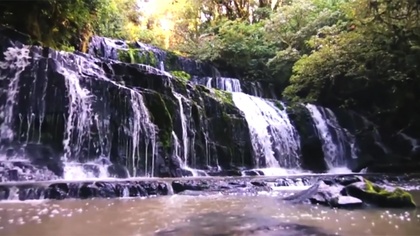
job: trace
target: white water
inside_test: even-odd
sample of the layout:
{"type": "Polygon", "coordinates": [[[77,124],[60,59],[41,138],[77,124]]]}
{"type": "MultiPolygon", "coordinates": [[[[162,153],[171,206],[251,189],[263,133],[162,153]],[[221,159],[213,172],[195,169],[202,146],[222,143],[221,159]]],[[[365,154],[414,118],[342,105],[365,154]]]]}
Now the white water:
{"type": "Polygon", "coordinates": [[[184,166],[187,166],[188,164],[188,156],[189,144],[188,129],[187,124],[187,120],[185,116],[182,99],[183,98],[182,95],[178,94],[179,93],[174,92],[174,96],[176,97],[178,101],[180,117],[182,129],[182,133],[183,153],[183,162],[184,166]]]}
{"type": "MultiPolygon", "coordinates": [[[[72,58],[71,54],[62,53],[62,55],[74,60],[77,70],[73,71],[64,69],[64,75],[67,83],[70,85],[75,84],[77,89],[73,89],[72,86],[68,86],[68,93],[73,97],[75,97],[82,101],[88,98],[86,94],[90,88],[82,88],[81,81],[88,79],[95,79],[104,81],[112,84],[125,91],[129,92],[130,96],[129,102],[131,111],[131,115],[128,119],[128,127],[123,128],[123,132],[128,136],[131,141],[127,146],[129,156],[132,167],[132,174],[137,172],[136,166],[140,161],[144,161],[144,173],[148,176],[154,176],[154,172],[156,141],[156,133],[155,126],[151,121],[148,111],[144,103],[142,95],[137,91],[122,85],[109,79],[101,68],[91,61],[83,57],[78,57],[72,58]],[[140,142],[143,135],[145,138],[145,149],[144,153],[140,153],[140,142]],[[151,149],[151,153],[152,159],[150,164],[152,168],[148,169],[148,148],[150,143],[151,149]],[[86,74],[89,77],[85,78],[86,74]]],[[[84,103],[75,103],[78,118],[77,126],[68,123],[66,129],[67,133],[79,135],[77,140],[81,140],[80,136],[85,135],[89,138],[88,130],[91,121],[89,120],[90,116],[93,111],[84,103]],[[86,125],[79,125],[81,123],[86,125]]],[[[67,141],[64,146],[81,146],[81,144],[72,144],[67,141]]],[[[69,109],[69,118],[73,115],[72,109],[69,109]]],[[[105,127],[105,132],[109,132],[109,127],[105,127]]],[[[97,101],[101,98],[95,97],[97,101]]]]}
{"type": "Polygon", "coordinates": [[[193,176],[199,176],[199,171],[191,168],[189,167],[188,162],[189,157],[190,141],[188,134],[187,117],[185,116],[183,102],[184,97],[180,94],[177,93],[173,91],[174,95],[177,99],[178,101],[180,117],[182,130],[182,153],[183,158],[181,158],[180,151],[181,151],[179,147],[180,147],[179,140],[174,131],[172,133],[173,143],[175,146],[175,153],[178,159],[181,164],[181,168],[182,168],[191,172],[193,176]]]}
{"type": "Polygon", "coordinates": [[[30,58],[29,54],[30,52],[29,47],[25,46],[22,48],[15,48],[9,47],[4,53],[5,58],[4,61],[0,62],[0,69],[5,70],[5,74],[0,74],[0,80],[9,80],[9,83],[7,91],[7,98],[6,102],[4,106],[0,108],[0,117],[3,117],[4,121],[0,127],[0,139],[6,139],[11,141],[14,137],[14,133],[12,129],[13,122],[13,118],[14,108],[18,100],[17,96],[19,92],[19,83],[21,74],[30,63],[30,58]]]}
{"type": "Polygon", "coordinates": [[[317,106],[311,104],[307,104],[306,106],[310,113],[312,117],[314,123],[317,130],[318,135],[322,143],[322,148],[324,153],[324,157],[327,164],[331,170],[335,168],[346,168],[347,160],[348,157],[357,158],[357,147],[355,141],[353,137],[349,137],[346,132],[339,124],[335,115],[330,109],[317,106]]]}
{"type": "Polygon", "coordinates": [[[197,84],[203,85],[209,88],[215,88],[221,90],[223,90],[229,92],[240,92],[242,91],[240,82],[239,80],[235,78],[217,77],[216,78],[210,77],[199,77],[201,78],[196,78],[192,80],[197,84]],[[214,80],[215,87],[211,84],[214,80]]]}
{"type": "MultiPolygon", "coordinates": [[[[95,63],[94,59],[63,52],[56,52],[50,56],[56,61],[57,72],[63,75],[69,104],[67,112],[64,116],[65,121],[63,145],[65,150],[62,158],[65,163],[65,171],[64,178],[73,180],[77,176],[85,176],[78,165],[79,158],[83,158],[82,152],[94,149],[93,153],[105,158],[109,159],[111,145],[109,119],[110,114],[105,105],[104,97],[93,86],[93,81],[103,81],[103,83],[110,83],[116,86],[127,95],[130,113],[126,120],[122,120],[120,130],[128,139],[125,143],[128,157],[133,167],[132,173],[136,173],[136,164],[144,164],[144,172],[149,176],[153,176],[154,172],[156,141],[156,133],[155,126],[151,121],[141,93],[109,79],[102,68],[95,63]],[[93,126],[97,127],[98,137],[93,141],[90,134],[93,126]],[[151,157],[151,163],[148,163],[148,156],[151,157]],[[146,147],[140,149],[141,145],[146,147]],[[142,139],[145,143],[141,144],[142,139]]],[[[1,110],[0,115],[5,119],[0,128],[0,139],[14,139],[14,134],[12,129],[14,109],[19,91],[19,82],[21,74],[29,63],[29,47],[20,48],[9,48],[5,53],[5,61],[0,62],[2,73],[0,78],[10,80],[7,95],[7,101],[1,110]]],[[[107,177],[106,165],[95,163],[101,170],[99,177],[107,177]]],[[[28,130],[30,129],[35,117],[28,117],[27,122],[28,130]]],[[[151,67],[142,66],[146,70],[157,70],[151,67]]],[[[43,122],[44,116],[43,114],[39,116],[39,122],[43,122]]],[[[18,114],[20,121],[25,120],[22,115],[18,114]]],[[[29,130],[26,138],[29,140],[29,130]]],[[[38,59],[35,53],[34,59],[38,59]]]]}
{"type": "Polygon", "coordinates": [[[82,164],[77,162],[65,162],[64,165],[64,179],[69,180],[79,180],[94,179],[96,178],[101,179],[105,179],[109,178],[109,174],[107,169],[109,165],[106,165],[98,164],[94,162],[90,162],[82,164]],[[93,169],[87,169],[88,165],[89,166],[93,169]]]}
{"type": "MultiPolygon", "coordinates": [[[[260,158],[263,158],[267,169],[260,169],[268,175],[277,175],[286,173],[291,168],[298,168],[300,145],[299,137],[297,132],[291,123],[285,110],[280,110],[271,102],[258,97],[248,95],[242,92],[240,81],[234,78],[220,77],[216,78],[216,88],[232,93],[232,98],[235,104],[244,114],[250,130],[251,139],[257,163],[260,158]]],[[[212,78],[206,77],[197,80],[196,83],[203,84],[212,89],[212,78]]],[[[282,102],[278,102],[284,107],[282,102]]]]}
{"type": "Polygon", "coordinates": [[[200,176],[199,172],[200,173],[203,175],[207,175],[204,171],[200,171],[189,167],[185,161],[181,158],[180,151],[181,151],[180,146],[179,140],[177,136],[173,130],[172,135],[172,142],[174,146],[174,151],[173,155],[177,158],[181,168],[190,172],[192,172],[191,173],[193,177],[200,176]]]}
{"type": "Polygon", "coordinates": [[[281,110],[275,106],[272,102],[242,93],[236,92],[231,94],[235,104],[244,114],[249,127],[254,152],[257,160],[261,158],[265,158],[266,167],[298,168],[300,145],[298,134],[289,119],[285,110],[281,110]]]}

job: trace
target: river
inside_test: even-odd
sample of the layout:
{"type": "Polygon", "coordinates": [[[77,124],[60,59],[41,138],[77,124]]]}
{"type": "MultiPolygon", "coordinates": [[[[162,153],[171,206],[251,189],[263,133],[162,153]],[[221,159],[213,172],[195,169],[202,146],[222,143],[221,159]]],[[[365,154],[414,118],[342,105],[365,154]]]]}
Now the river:
{"type": "MultiPolygon", "coordinates": [[[[80,200],[45,201],[9,202],[0,203],[0,235],[7,236],[41,235],[45,236],[60,235],[131,235],[278,235],[417,235],[420,231],[420,211],[400,209],[381,209],[369,208],[356,210],[332,209],[326,207],[303,204],[291,204],[279,200],[280,196],[288,195],[291,191],[281,191],[274,193],[267,193],[250,196],[236,195],[217,195],[199,196],[177,195],[140,199],[102,199],[80,200]]],[[[420,191],[413,191],[416,202],[420,202],[420,191]]]]}

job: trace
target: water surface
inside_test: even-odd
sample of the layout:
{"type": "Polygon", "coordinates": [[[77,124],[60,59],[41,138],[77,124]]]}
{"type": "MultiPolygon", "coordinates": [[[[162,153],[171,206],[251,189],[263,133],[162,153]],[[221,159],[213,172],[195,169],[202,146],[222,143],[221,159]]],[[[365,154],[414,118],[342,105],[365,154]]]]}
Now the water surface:
{"type": "MultiPolygon", "coordinates": [[[[51,201],[15,202],[0,203],[0,235],[6,236],[41,235],[47,236],[68,235],[165,235],[297,235],[418,235],[420,231],[420,210],[384,209],[338,210],[319,206],[286,203],[278,200],[278,194],[260,194],[256,196],[228,196],[224,195],[196,196],[175,195],[171,196],[145,199],[102,199],[51,201]]],[[[420,190],[414,193],[417,202],[420,202],[420,190]]],[[[283,195],[288,193],[279,193],[283,195]]]]}

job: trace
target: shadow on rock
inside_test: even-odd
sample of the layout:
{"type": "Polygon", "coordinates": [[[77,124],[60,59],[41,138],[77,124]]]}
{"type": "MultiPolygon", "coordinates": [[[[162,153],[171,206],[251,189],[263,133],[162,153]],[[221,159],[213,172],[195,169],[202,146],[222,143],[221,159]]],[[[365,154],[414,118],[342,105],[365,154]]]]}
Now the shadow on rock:
{"type": "Polygon", "coordinates": [[[174,228],[157,231],[154,235],[161,236],[180,235],[184,236],[201,235],[268,235],[298,236],[305,235],[314,235],[325,236],[333,235],[326,232],[319,228],[300,224],[280,222],[276,219],[262,216],[252,215],[245,216],[219,213],[209,213],[205,214],[192,216],[192,217],[185,220],[189,223],[186,223],[174,228]]]}

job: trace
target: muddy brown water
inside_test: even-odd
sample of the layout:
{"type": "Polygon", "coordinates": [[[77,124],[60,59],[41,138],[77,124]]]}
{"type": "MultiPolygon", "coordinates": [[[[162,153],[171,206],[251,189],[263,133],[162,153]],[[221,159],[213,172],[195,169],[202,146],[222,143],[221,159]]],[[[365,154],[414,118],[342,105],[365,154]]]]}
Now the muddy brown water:
{"type": "MultiPolygon", "coordinates": [[[[265,193],[252,196],[215,195],[207,196],[187,196],[179,195],[142,199],[106,199],[16,202],[0,202],[0,235],[5,236],[41,235],[45,236],[72,235],[88,236],[145,235],[292,235],[415,235],[420,235],[420,211],[416,209],[376,209],[372,208],[353,210],[331,209],[326,207],[302,204],[292,204],[281,201],[278,198],[291,193],[285,191],[269,194],[265,193]]],[[[416,202],[420,203],[420,191],[412,192],[416,202]]]]}

